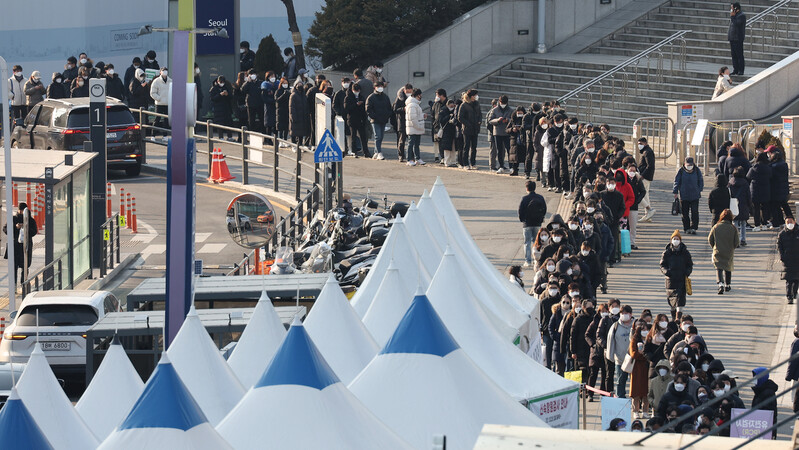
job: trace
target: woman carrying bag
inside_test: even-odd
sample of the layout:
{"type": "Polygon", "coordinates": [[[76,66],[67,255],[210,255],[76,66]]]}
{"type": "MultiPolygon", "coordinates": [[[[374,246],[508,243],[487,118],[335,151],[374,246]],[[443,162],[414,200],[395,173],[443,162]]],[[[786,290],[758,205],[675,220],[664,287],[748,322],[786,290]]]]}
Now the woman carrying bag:
{"type": "Polygon", "coordinates": [[[625,365],[630,359],[632,367],[628,367],[623,370],[629,371],[631,377],[630,386],[630,397],[632,398],[633,410],[633,418],[647,418],[649,409],[648,398],[647,398],[649,387],[649,361],[644,354],[645,340],[648,334],[648,328],[644,321],[640,320],[636,322],[630,337],[630,343],[627,356],[625,360],[625,365]]]}
{"type": "Polygon", "coordinates": [[[708,236],[708,242],[713,250],[713,264],[717,271],[718,289],[718,294],[721,295],[726,291],[731,291],[731,272],[733,268],[734,251],[740,244],[738,229],[732,224],[733,214],[730,209],[725,209],[721,214],[719,222],[711,230],[708,236]]]}

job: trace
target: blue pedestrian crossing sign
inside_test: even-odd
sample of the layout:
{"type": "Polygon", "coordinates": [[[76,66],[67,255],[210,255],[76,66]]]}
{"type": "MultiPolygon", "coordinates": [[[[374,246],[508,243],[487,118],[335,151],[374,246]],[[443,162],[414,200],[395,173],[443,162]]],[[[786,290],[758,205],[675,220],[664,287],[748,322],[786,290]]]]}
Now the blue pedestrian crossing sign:
{"type": "Polygon", "coordinates": [[[343,156],[341,148],[334,138],[329,130],[325,130],[321,140],[317,146],[314,155],[314,163],[339,162],[343,162],[343,156]]]}

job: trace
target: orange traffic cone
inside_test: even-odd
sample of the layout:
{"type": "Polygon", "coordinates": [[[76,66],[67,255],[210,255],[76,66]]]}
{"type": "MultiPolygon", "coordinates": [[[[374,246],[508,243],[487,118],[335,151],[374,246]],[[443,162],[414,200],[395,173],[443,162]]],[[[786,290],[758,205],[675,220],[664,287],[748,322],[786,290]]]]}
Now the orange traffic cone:
{"type": "Polygon", "coordinates": [[[235,178],[230,173],[225,160],[225,157],[221,150],[217,148],[213,151],[212,160],[211,175],[208,180],[216,183],[224,183],[235,178]]]}

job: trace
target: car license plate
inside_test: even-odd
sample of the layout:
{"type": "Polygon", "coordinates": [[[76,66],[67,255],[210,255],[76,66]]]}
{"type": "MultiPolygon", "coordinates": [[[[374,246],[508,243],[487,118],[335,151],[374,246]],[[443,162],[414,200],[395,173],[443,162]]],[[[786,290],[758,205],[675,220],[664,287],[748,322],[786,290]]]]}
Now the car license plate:
{"type": "Polygon", "coordinates": [[[117,133],[107,133],[107,139],[117,139],[117,133]]]}
{"type": "Polygon", "coordinates": [[[41,342],[42,349],[45,351],[71,351],[71,342],[41,342]]]}

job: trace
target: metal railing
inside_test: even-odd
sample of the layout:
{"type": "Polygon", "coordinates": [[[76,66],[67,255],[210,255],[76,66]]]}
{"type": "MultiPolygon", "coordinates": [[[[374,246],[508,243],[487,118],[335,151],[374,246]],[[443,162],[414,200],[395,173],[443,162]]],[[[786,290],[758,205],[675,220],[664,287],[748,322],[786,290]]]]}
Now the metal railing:
{"type": "MultiPolygon", "coordinates": [[[[236,161],[240,163],[239,167],[243,184],[249,184],[251,176],[256,175],[271,179],[267,184],[276,192],[292,192],[297,202],[301,198],[303,189],[321,188],[315,191],[318,196],[322,189],[323,169],[313,162],[313,152],[311,148],[272,136],[248,130],[246,126],[238,128],[216,124],[210,120],[197,123],[201,127],[205,127],[206,136],[196,135],[197,141],[196,152],[207,156],[208,177],[210,177],[214,147],[222,145],[226,146],[225,161],[236,161]],[[223,139],[222,135],[227,135],[230,139],[223,139]]],[[[165,115],[152,112],[145,109],[133,110],[138,114],[141,130],[172,134],[169,129],[154,126],[149,123],[151,117],[166,117],[165,115]]],[[[162,145],[167,143],[151,139],[149,142],[162,145]]]]}
{"type": "Polygon", "coordinates": [[[747,24],[748,32],[745,41],[748,45],[749,58],[752,58],[755,48],[759,46],[760,52],[765,54],[768,45],[774,46],[779,38],[790,39],[791,26],[792,21],[791,16],[793,0],[782,0],[748,19],[747,24]]]}
{"type": "Polygon", "coordinates": [[[669,133],[669,129],[676,131],[674,121],[667,116],[654,116],[650,117],[643,117],[636,119],[633,125],[633,134],[632,139],[634,142],[643,137],[647,139],[648,145],[652,148],[655,153],[656,158],[668,159],[674,154],[674,148],[675,136],[669,133]]]}
{"type": "Polygon", "coordinates": [[[702,140],[703,144],[697,146],[689,145],[694,137],[694,133],[691,129],[695,130],[697,123],[693,122],[686,123],[682,130],[680,145],[679,164],[690,154],[690,150],[689,146],[693,148],[693,156],[697,166],[702,166],[706,176],[709,169],[709,162],[716,162],[716,149],[723,141],[728,139],[736,141],[735,136],[731,133],[738,132],[738,133],[750,126],[757,126],[756,122],[751,119],[734,119],[730,120],[716,121],[709,122],[702,140]]]}
{"type": "MultiPolygon", "coordinates": [[[[318,195],[320,187],[314,186],[275,226],[275,232],[270,240],[264,247],[265,255],[273,255],[279,246],[291,246],[296,248],[296,244],[303,235],[306,228],[318,213],[319,209],[318,195]]],[[[242,259],[226,274],[227,276],[251,274],[251,268],[258,264],[254,260],[256,253],[253,249],[250,253],[244,254],[242,259]]]]}
{"type": "Polygon", "coordinates": [[[593,111],[594,95],[598,94],[599,112],[601,116],[606,103],[602,98],[606,93],[610,95],[610,105],[615,108],[617,102],[625,102],[629,100],[631,89],[637,97],[641,79],[647,83],[647,87],[652,83],[664,83],[665,66],[664,61],[668,52],[670,74],[674,73],[675,69],[682,70],[686,70],[686,47],[685,36],[692,30],[681,30],[653,45],[612,68],[559,98],[560,103],[565,103],[573,99],[575,106],[574,111],[589,122],[593,111]],[[639,68],[642,60],[646,60],[646,73],[640,74],[639,68]],[[655,60],[654,75],[652,71],[652,59],[655,60]]]}
{"type": "Polygon", "coordinates": [[[107,221],[103,223],[100,229],[103,235],[102,248],[102,261],[100,265],[100,278],[105,277],[109,271],[113,270],[116,264],[120,264],[121,252],[121,248],[119,214],[115,213],[107,221]]]}
{"type": "MultiPolygon", "coordinates": [[[[72,257],[72,252],[66,251],[51,262],[32,274],[22,283],[22,297],[34,291],[69,289],[73,288],[73,282],[70,278],[71,269],[69,271],[70,263],[69,259],[72,257]]],[[[89,241],[90,236],[85,236],[83,239],[73,244],[73,248],[77,248],[82,244],[89,241]]]]}

